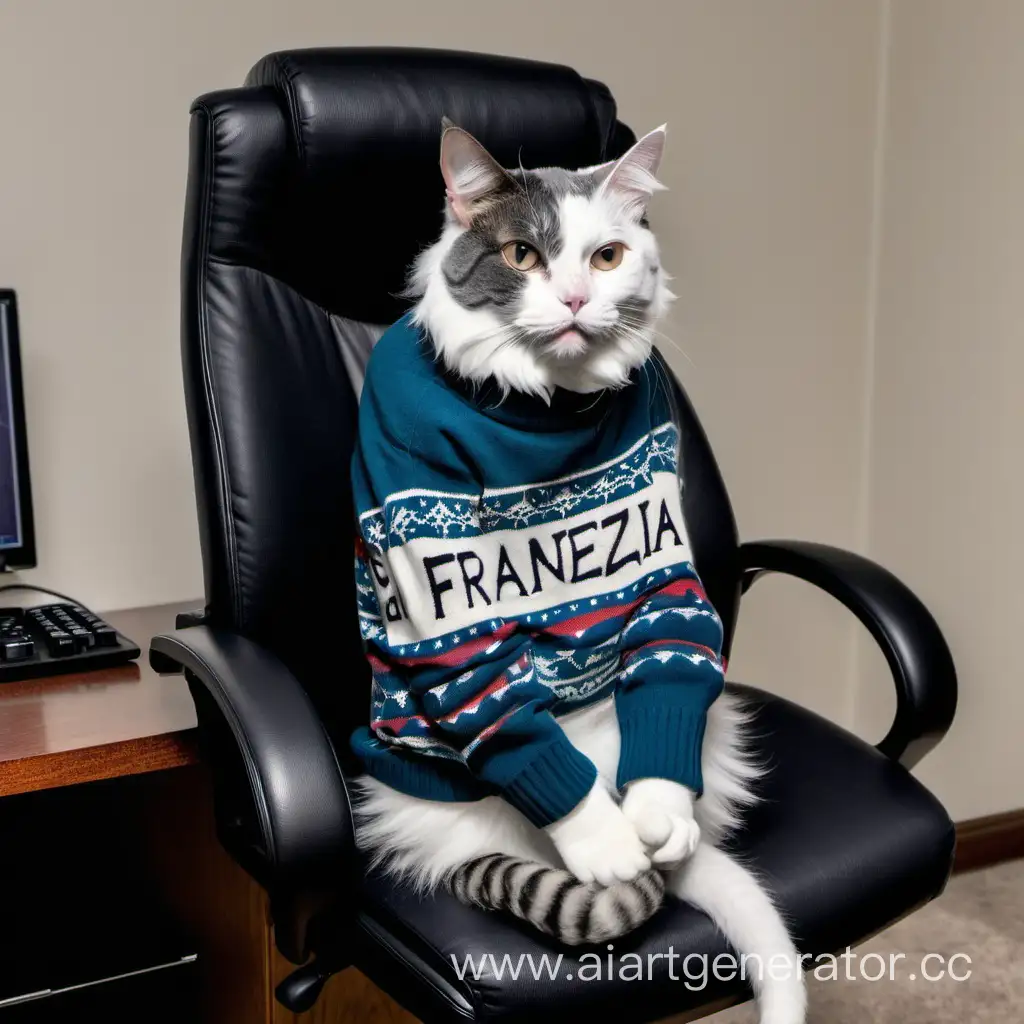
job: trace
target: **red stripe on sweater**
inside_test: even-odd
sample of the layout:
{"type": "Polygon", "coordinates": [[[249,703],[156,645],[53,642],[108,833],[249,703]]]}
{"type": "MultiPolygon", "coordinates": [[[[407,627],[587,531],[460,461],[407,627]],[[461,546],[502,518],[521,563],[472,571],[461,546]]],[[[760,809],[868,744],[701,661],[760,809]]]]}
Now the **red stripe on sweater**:
{"type": "Polygon", "coordinates": [[[706,600],[706,594],[700,582],[691,578],[680,578],[672,581],[665,586],[649,593],[646,598],[650,599],[661,595],[678,596],[684,596],[692,594],[706,600]]]}
{"type": "Polygon", "coordinates": [[[643,593],[631,602],[595,609],[552,624],[544,630],[549,634],[559,636],[574,635],[579,632],[583,632],[599,624],[615,617],[630,618],[639,606],[661,595],[672,596],[685,596],[691,594],[707,599],[704,590],[698,581],[687,578],[673,580],[662,587],[643,593]]]}
{"type": "Polygon", "coordinates": [[[639,597],[635,602],[601,608],[595,608],[591,611],[557,622],[546,628],[546,632],[555,636],[563,636],[574,635],[579,632],[583,632],[607,620],[618,617],[624,620],[628,618],[636,608],[647,598],[639,597]]]}
{"type": "MultiPolygon", "coordinates": [[[[459,666],[477,654],[485,651],[495,643],[502,642],[512,635],[518,627],[518,622],[508,622],[487,635],[470,639],[446,651],[415,656],[392,656],[395,663],[408,666],[423,666],[428,665],[452,667],[459,666]]],[[[434,642],[425,640],[420,643],[429,646],[434,642]]]]}
{"type": "Polygon", "coordinates": [[[429,726],[428,720],[423,715],[412,715],[414,716],[400,717],[388,719],[376,720],[371,722],[371,728],[373,731],[382,730],[389,731],[393,734],[396,735],[411,722],[416,722],[420,723],[425,727],[429,726]]]}
{"type": "Polygon", "coordinates": [[[706,655],[710,659],[714,661],[720,661],[719,655],[712,649],[699,643],[677,639],[655,640],[647,642],[624,655],[623,664],[627,663],[643,652],[653,648],[682,646],[695,649],[706,655]]]}
{"type": "Polygon", "coordinates": [[[373,654],[367,654],[367,659],[371,667],[371,670],[374,676],[389,674],[391,670],[390,666],[380,658],[373,654]]]}
{"type": "MultiPolygon", "coordinates": [[[[481,692],[473,696],[466,702],[444,716],[438,720],[451,723],[456,720],[460,714],[475,712],[485,699],[501,689],[518,681],[522,677],[510,677],[509,672],[505,670],[498,677],[481,692]]],[[[524,669],[529,661],[528,655],[523,655],[515,663],[520,669],[524,669]]]]}

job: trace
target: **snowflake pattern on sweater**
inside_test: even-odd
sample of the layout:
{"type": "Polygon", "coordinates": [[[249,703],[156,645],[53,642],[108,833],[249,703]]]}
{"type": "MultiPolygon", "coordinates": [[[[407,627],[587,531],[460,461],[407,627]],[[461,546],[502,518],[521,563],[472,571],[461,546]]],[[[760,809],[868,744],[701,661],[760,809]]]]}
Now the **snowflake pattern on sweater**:
{"type": "Polygon", "coordinates": [[[378,546],[400,545],[415,537],[432,536],[472,536],[503,529],[521,529],[544,522],[559,521],[576,512],[601,505],[651,484],[654,472],[675,472],[675,448],[677,436],[674,426],[666,423],[657,431],[637,442],[632,450],[623,453],[612,466],[581,473],[576,476],[544,485],[505,489],[478,495],[425,495],[405,493],[391,496],[382,507],[363,514],[362,529],[369,543],[378,546]]]}

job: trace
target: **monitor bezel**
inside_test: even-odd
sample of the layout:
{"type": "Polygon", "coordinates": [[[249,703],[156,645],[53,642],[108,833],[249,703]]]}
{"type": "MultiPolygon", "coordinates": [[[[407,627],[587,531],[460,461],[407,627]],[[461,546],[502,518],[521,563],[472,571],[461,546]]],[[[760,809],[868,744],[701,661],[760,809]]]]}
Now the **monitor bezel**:
{"type": "Polygon", "coordinates": [[[0,565],[7,569],[24,569],[36,567],[35,526],[34,522],[22,374],[18,317],[17,296],[14,290],[0,288],[0,303],[7,305],[7,337],[13,425],[15,434],[15,460],[18,477],[19,505],[21,528],[21,545],[16,547],[0,548],[0,565]]]}

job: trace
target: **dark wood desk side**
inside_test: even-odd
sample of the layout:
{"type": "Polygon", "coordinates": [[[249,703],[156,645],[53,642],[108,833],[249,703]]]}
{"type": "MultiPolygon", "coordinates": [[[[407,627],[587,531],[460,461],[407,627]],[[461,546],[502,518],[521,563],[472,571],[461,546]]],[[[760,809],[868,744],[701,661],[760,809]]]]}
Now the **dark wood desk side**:
{"type": "MultiPolygon", "coordinates": [[[[415,1019],[352,967],[333,978],[315,1008],[299,1018],[274,1001],[274,988],[293,968],[276,952],[267,895],[225,852],[216,838],[210,784],[198,755],[194,707],[183,676],[159,676],[149,668],[145,653],[151,635],[174,626],[175,613],[196,607],[198,602],[186,606],[170,605],[104,614],[105,618],[144,650],[140,661],[111,670],[0,685],[0,798],[102,780],[123,779],[103,792],[66,791],[63,797],[105,804],[118,823],[117,835],[96,834],[97,858],[115,880],[121,864],[141,868],[153,886],[144,898],[156,900],[194,940],[199,957],[202,989],[198,1020],[205,1024],[415,1024],[415,1019]]],[[[22,855],[34,861],[57,844],[31,831],[15,838],[22,855]]],[[[73,863],[61,876],[70,892],[96,884],[96,878],[77,877],[73,863]]],[[[25,605],[45,602],[45,596],[25,594],[25,605]]],[[[52,792],[28,798],[33,801],[62,796],[52,792]]],[[[5,604],[18,603],[5,593],[5,604]]]]}

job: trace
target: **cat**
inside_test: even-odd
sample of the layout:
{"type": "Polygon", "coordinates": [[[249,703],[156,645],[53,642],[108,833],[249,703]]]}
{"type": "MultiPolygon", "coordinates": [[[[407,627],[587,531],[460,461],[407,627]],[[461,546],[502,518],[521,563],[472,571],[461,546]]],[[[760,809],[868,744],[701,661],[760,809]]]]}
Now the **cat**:
{"type": "MultiPolygon", "coordinates": [[[[624,753],[620,700],[606,690],[557,718],[562,734],[597,775],[589,791],[568,813],[540,825],[493,789],[478,799],[434,799],[390,785],[370,772],[356,780],[357,841],[377,865],[426,894],[446,885],[463,903],[510,913],[567,944],[607,941],[638,926],[658,910],[666,891],[708,913],[739,953],[792,965],[788,972],[755,972],[752,980],[763,1024],[801,1024],[805,1019],[805,992],[798,954],[772,898],[754,874],[722,846],[756,800],[755,784],[763,772],[749,744],[751,713],[735,694],[713,688],[698,751],[702,793],[665,777],[632,778],[621,793],[617,781],[624,753]]],[[[653,395],[669,393],[652,350],[657,326],[673,298],[647,214],[665,144],[665,126],[645,135],[620,159],[580,170],[503,168],[472,135],[446,121],[441,134],[441,169],[446,189],[444,226],[440,238],[421,253],[411,269],[409,291],[415,303],[407,326],[422,332],[447,376],[498,405],[527,398],[555,407],[569,395],[612,404],[654,376],[653,395]]],[[[492,600],[507,583],[526,595],[528,571],[502,548],[496,576],[476,553],[458,552],[462,581],[432,575],[421,602],[402,589],[410,571],[395,553],[389,563],[381,538],[392,529],[403,529],[394,505],[361,515],[370,551],[362,561],[364,636],[371,640],[426,613],[412,606],[434,602],[435,618],[451,615],[454,601],[492,600]]],[[[402,713],[365,733],[367,754],[435,754],[434,763],[459,756],[433,735],[399,694],[402,713]]],[[[716,621],[695,578],[685,580],[686,607],[649,600],[630,614],[652,621],[662,612],[716,621]]],[[[603,675],[620,670],[618,648],[631,625],[594,646],[603,675]]],[[[536,595],[543,569],[566,572],[558,539],[558,566],[531,544],[536,595]]],[[[666,505],[652,546],[645,502],[641,507],[645,558],[662,547],[666,505]]],[[[393,667],[375,663],[375,698],[380,706],[395,696],[387,689],[393,667]]],[[[443,431],[432,419],[429,400],[412,405],[416,432],[443,431]]],[[[385,400],[376,392],[361,411],[361,426],[384,414],[385,400]]],[[[528,649],[509,671],[531,673],[547,661],[528,649]]],[[[624,511],[602,522],[624,532],[642,533],[624,511]]],[[[594,574],[576,571],[588,551],[572,542],[572,579],[594,574]]],[[[483,516],[490,491],[466,499],[483,516]]],[[[609,546],[608,570],[626,561],[609,546]]],[[[455,555],[442,555],[426,562],[455,564],[455,555]]],[[[711,666],[713,650],[690,659],[711,666]]],[[[414,450],[411,438],[391,446],[414,450]]],[[[572,415],[583,415],[588,404],[576,404],[572,415]]],[[[405,507],[406,522],[420,521],[405,507]]]]}

